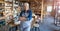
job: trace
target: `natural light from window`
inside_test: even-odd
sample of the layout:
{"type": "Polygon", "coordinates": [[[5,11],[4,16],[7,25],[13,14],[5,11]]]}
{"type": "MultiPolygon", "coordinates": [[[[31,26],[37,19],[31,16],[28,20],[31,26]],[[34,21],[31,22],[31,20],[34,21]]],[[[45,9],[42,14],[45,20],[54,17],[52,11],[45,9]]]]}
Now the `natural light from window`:
{"type": "Polygon", "coordinates": [[[51,12],[52,10],[52,6],[47,6],[47,12],[51,12]]]}

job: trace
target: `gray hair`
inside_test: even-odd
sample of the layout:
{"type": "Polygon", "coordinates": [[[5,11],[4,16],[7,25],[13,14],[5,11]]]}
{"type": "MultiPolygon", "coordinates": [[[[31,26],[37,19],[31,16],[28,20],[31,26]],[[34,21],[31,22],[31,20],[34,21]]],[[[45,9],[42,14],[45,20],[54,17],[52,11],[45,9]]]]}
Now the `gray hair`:
{"type": "Polygon", "coordinates": [[[29,3],[25,2],[27,3],[24,3],[24,5],[29,6],[29,3]]]}

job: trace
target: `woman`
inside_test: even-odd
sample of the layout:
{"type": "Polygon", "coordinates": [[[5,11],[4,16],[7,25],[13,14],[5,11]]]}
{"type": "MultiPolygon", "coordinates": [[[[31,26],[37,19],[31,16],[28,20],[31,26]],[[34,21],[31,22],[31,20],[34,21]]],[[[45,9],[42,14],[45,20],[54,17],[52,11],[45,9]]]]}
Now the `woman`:
{"type": "Polygon", "coordinates": [[[30,22],[32,18],[32,12],[29,8],[29,3],[24,3],[24,9],[25,10],[21,11],[20,16],[20,20],[21,22],[20,27],[21,31],[30,31],[30,28],[31,22],[30,22]]]}

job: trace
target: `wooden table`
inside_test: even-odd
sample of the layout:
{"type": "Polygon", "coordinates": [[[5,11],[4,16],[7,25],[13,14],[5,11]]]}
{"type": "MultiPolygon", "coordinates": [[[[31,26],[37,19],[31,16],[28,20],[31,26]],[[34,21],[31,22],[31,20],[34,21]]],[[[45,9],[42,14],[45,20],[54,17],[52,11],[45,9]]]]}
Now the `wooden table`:
{"type": "Polygon", "coordinates": [[[19,27],[18,27],[20,24],[9,23],[8,26],[9,26],[8,29],[13,28],[10,30],[12,30],[17,27],[17,30],[19,30],[19,27]]]}

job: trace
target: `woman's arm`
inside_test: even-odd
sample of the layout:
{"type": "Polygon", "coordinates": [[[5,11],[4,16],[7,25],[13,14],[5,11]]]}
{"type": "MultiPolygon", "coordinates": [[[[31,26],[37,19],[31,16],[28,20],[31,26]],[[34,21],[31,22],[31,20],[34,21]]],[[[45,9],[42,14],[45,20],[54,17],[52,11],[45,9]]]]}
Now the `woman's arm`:
{"type": "Polygon", "coordinates": [[[30,9],[28,19],[31,20],[32,18],[32,11],[30,9]]]}

